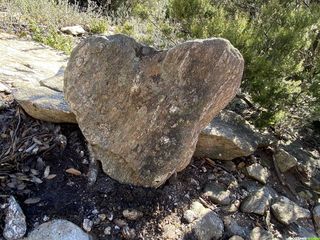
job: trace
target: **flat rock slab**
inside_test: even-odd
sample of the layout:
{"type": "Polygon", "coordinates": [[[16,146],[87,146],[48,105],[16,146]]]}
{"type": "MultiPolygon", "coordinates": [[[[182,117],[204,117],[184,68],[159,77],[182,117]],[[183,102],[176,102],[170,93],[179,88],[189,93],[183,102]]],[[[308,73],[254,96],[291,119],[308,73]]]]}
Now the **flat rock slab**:
{"type": "Polygon", "coordinates": [[[229,110],[224,110],[216,117],[201,131],[195,152],[195,156],[202,157],[209,157],[213,159],[226,160],[231,160],[240,157],[251,155],[263,141],[262,136],[257,130],[244,119],[239,115],[229,110]]]}
{"type": "Polygon", "coordinates": [[[148,187],[158,187],[175,172],[183,170],[189,163],[194,152],[200,131],[224,108],[235,95],[240,85],[244,64],[241,54],[227,40],[215,38],[204,40],[196,40],[183,43],[165,51],[158,51],[152,48],[139,44],[132,38],[122,35],[114,35],[107,37],[100,36],[88,38],[82,42],[73,50],[65,72],[64,89],[66,99],[76,116],[79,126],[91,147],[94,157],[102,162],[103,169],[111,177],[121,182],[148,187]]]}
{"type": "Polygon", "coordinates": [[[0,33],[0,83],[10,88],[13,88],[13,93],[15,98],[28,114],[37,119],[54,122],[75,122],[75,116],[70,112],[69,108],[64,99],[62,90],[63,86],[62,78],[55,83],[56,78],[63,76],[63,66],[67,64],[68,57],[62,53],[37,43],[30,41],[19,39],[15,36],[4,33],[0,33]]]}
{"type": "Polygon", "coordinates": [[[55,122],[64,122],[75,123],[76,121],[74,114],[71,113],[68,105],[65,100],[62,92],[55,91],[47,87],[21,82],[17,82],[15,85],[16,89],[13,93],[15,98],[22,107],[29,115],[33,117],[44,121],[55,122]]]}

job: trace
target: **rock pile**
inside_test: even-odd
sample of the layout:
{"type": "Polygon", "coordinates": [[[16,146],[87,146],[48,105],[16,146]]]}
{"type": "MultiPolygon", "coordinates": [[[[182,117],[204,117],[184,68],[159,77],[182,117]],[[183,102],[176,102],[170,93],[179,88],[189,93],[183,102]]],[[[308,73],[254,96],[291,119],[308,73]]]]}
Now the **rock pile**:
{"type": "Polygon", "coordinates": [[[191,41],[183,43],[165,51],[158,51],[152,48],[139,44],[132,38],[122,35],[116,35],[108,37],[94,37],[86,39],[76,47],[72,53],[65,72],[64,85],[65,97],[76,117],[81,130],[91,146],[94,157],[102,162],[104,171],[113,178],[121,182],[150,187],[155,187],[159,186],[174,173],[183,170],[189,163],[195,149],[199,133],[220,110],[224,108],[235,95],[240,85],[244,62],[240,53],[226,40],[217,38],[191,41]]]}

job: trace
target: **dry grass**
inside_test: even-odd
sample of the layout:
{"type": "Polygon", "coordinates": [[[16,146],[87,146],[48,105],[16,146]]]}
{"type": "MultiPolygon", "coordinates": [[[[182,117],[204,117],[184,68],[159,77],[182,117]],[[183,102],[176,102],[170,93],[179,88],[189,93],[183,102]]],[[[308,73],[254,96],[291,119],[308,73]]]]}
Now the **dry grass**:
{"type": "Polygon", "coordinates": [[[13,32],[21,36],[25,36],[30,34],[33,39],[57,49],[61,50],[68,54],[70,53],[74,45],[74,39],[59,32],[60,27],[75,25],[80,25],[85,28],[88,32],[97,33],[102,33],[108,31],[108,19],[102,15],[102,11],[92,3],[90,3],[88,8],[83,11],[76,5],[72,5],[68,4],[67,0],[14,0],[0,0],[0,9],[3,13],[0,15],[2,28],[9,32],[13,32]]]}
{"type": "Polygon", "coordinates": [[[9,24],[16,23],[20,23],[25,24],[31,21],[38,23],[41,25],[52,26],[58,28],[78,24],[90,30],[92,26],[96,26],[100,24],[102,30],[106,30],[107,25],[108,27],[107,19],[103,17],[101,11],[97,8],[95,4],[90,3],[88,8],[84,12],[76,5],[72,5],[68,4],[67,0],[57,0],[59,1],[51,0],[0,0],[0,8],[5,10],[6,14],[6,22],[9,24]]]}

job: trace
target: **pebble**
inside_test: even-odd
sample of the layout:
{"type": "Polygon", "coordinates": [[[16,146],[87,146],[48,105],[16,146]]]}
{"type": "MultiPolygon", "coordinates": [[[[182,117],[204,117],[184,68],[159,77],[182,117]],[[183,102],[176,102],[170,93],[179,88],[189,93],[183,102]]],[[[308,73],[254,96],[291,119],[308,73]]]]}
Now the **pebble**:
{"type": "Polygon", "coordinates": [[[25,240],[89,240],[92,238],[79,227],[73,223],[66,220],[63,220],[59,219],[57,220],[53,220],[42,224],[35,228],[28,236],[25,240]]]}
{"type": "Polygon", "coordinates": [[[271,209],[273,214],[279,222],[288,225],[293,222],[295,222],[299,219],[304,218],[310,218],[311,214],[309,210],[301,207],[299,206],[295,203],[287,198],[283,196],[282,195],[273,205],[272,203],[271,209]]]}
{"type": "Polygon", "coordinates": [[[86,32],[83,28],[83,27],[79,25],[74,25],[76,26],[69,26],[63,27],[60,29],[63,33],[70,34],[76,36],[84,34],[86,32]]]}
{"type": "Polygon", "coordinates": [[[127,222],[121,219],[115,219],[114,222],[117,226],[122,227],[126,226],[127,224],[127,222]]]}
{"type": "Polygon", "coordinates": [[[92,222],[91,220],[86,218],[86,219],[83,220],[83,224],[82,225],[83,229],[87,232],[90,232],[92,228],[93,224],[93,220],[92,222]]]}
{"type": "Polygon", "coordinates": [[[143,213],[137,210],[133,209],[127,209],[123,211],[123,215],[126,219],[131,220],[137,220],[137,219],[142,217],[143,215],[143,213]]]}
{"type": "Polygon", "coordinates": [[[129,226],[125,226],[125,228],[124,226],[122,230],[122,234],[124,238],[125,239],[134,239],[136,236],[135,230],[132,228],[127,227],[129,226]]]}
{"type": "Polygon", "coordinates": [[[107,215],[105,214],[99,214],[98,217],[101,221],[104,221],[107,217],[107,215]]]}
{"type": "Polygon", "coordinates": [[[259,227],[256,227],[251,231],[250,236],[250,240],[272,240],[273,238],[272,239],[272,234],[269,232],[259,227]]]}
{"type": "Polygon", "coordinates": [[[216,213],[212,211],[209,211],[209,212],[202,217],[202,218],[195,222],[193,229],[197,239],[202,240],[212,240],[219,239],[222,237],[224,230],[224,225],[222,221],[216,213]]]}
{"type": "Polygon", "coordinates": [[[25,216],[20,206],[17,202],[13,196],[10,196],[8,200],[8,206],[6,212],[5,222],[5,226],[3,231],[3,235],[5,239],[9,240],[13,240],[21,238],[25,235],[27,229],[25,216]]]}
{"type": "Polygon", "coordinates": [[[190,209],[186,210],[183,215],[183,219],[188,223],[192,223],[193,222],[197,219],[202,217],[204,215],[210,211],[210,209],[204,207],[200,202],[196,201],[195,201],[191,204],[190,209]]]}
{"type": "Polygon", "coordinates": [[[254,213],[260,215],[264,215],[264,214],[267,209],[269,205],[269,201],[267,197],[265,195],[263,191],[257,191],[245,198],[241,205],[241,211],[245,213],[254,213]]]}
{"type": "Polygon", "coordinates": [[[106,235],[110,235],[111,233],[111,227],[109,226],[105,228],[104,231],[105,236],[106,235]]]}
{"type": "Polygon", "coordinates": [[[212,202],[217,204],[226,205],[230,204],[231,201],[230,196],[230,191],[225,188],[221,185],[217,183],[208,183],[205,188],[204,191],[204,196],[209,198],[212,202]]]}
{"type": "Polygon", "coordinates": [[[257,163],[256,163],[246,167],[246,168],[248,175],[254,179],[264,184],[266,184],[268,178],[270,174],[267,168],[264,167],[257,163]]]}

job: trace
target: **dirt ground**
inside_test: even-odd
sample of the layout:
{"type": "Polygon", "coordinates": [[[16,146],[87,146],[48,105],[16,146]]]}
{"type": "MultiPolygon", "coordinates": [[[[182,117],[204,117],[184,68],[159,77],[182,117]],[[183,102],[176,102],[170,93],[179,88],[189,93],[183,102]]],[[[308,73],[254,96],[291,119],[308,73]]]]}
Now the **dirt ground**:
{"type": "MultiPolygon", "coordinates": [[[[38,225],[46,221],[54,219],[67,219],[81,227],[84,219],[89,219],[95,222],[90,233],[98,239],[196,239],[192,232],[191,225],[185,222],[182,217],[184,212],[194,200],[200,201],[207,207],[212,209],[223,219],[229,218],[236,222],[241,228],[249,234],[254,227],[259,226],[269,230],[276,236],[301,236],[301,225],[306,232],[314,232],[312,220],[301,220],[298,225],[283,226],[272,217],[254,215],[238,211],[231,213],[227,208],[216,205],[202,195],[204,186],[210,181],[217,181],[228,186],[232,181],[236,183],[231,196],[233,201],[241,200],[253,189],[258,188],[260,184],[246,176],[244,171],[245,166],[257,161],[271,169],[272,176],[267,184],[277,191],[280,195],[284,195],[298,202],[301,206],[311,209],[318,196],[315,194],[306,199],[297,200],[293,193],[279,182],[270,159],[271,153],[266,150],[260,150],[253,157],[237,159],[229,163],[216,161],[209,159],[194,159],[185,170],[168,180],[166,184],[157,189],[150,189],[121,184],[110,178],[102,172],[100,166],[96,183],[90,187],[88,183],[87,173],[89,168],[89,157],[85,140],[77,125],[48,123],[36,120],[26,115],[23,111],[12,99],[11,95],[0,94],[0,98],[7,104],[0,112],[0,205],[5,203],[8,196],[13,195],[20,204],[26,216],[28,232],[38,225]],[[143,216],[135,221],[124,219],[122,212],[126,209],[134,209],[142,212],[143,216]],[[111,227],[110,235],[106,235],[104,231],[107,227],[111,227]]],[[[293,173],[289,178],[290,185],[303,187],[293,173]]],[[[234,234],[226,224],[223,239],[227,239],[234,234]]],[[[4,229],[4,213],[1,209],[0,216],[0,233],[4,229]]]]}

